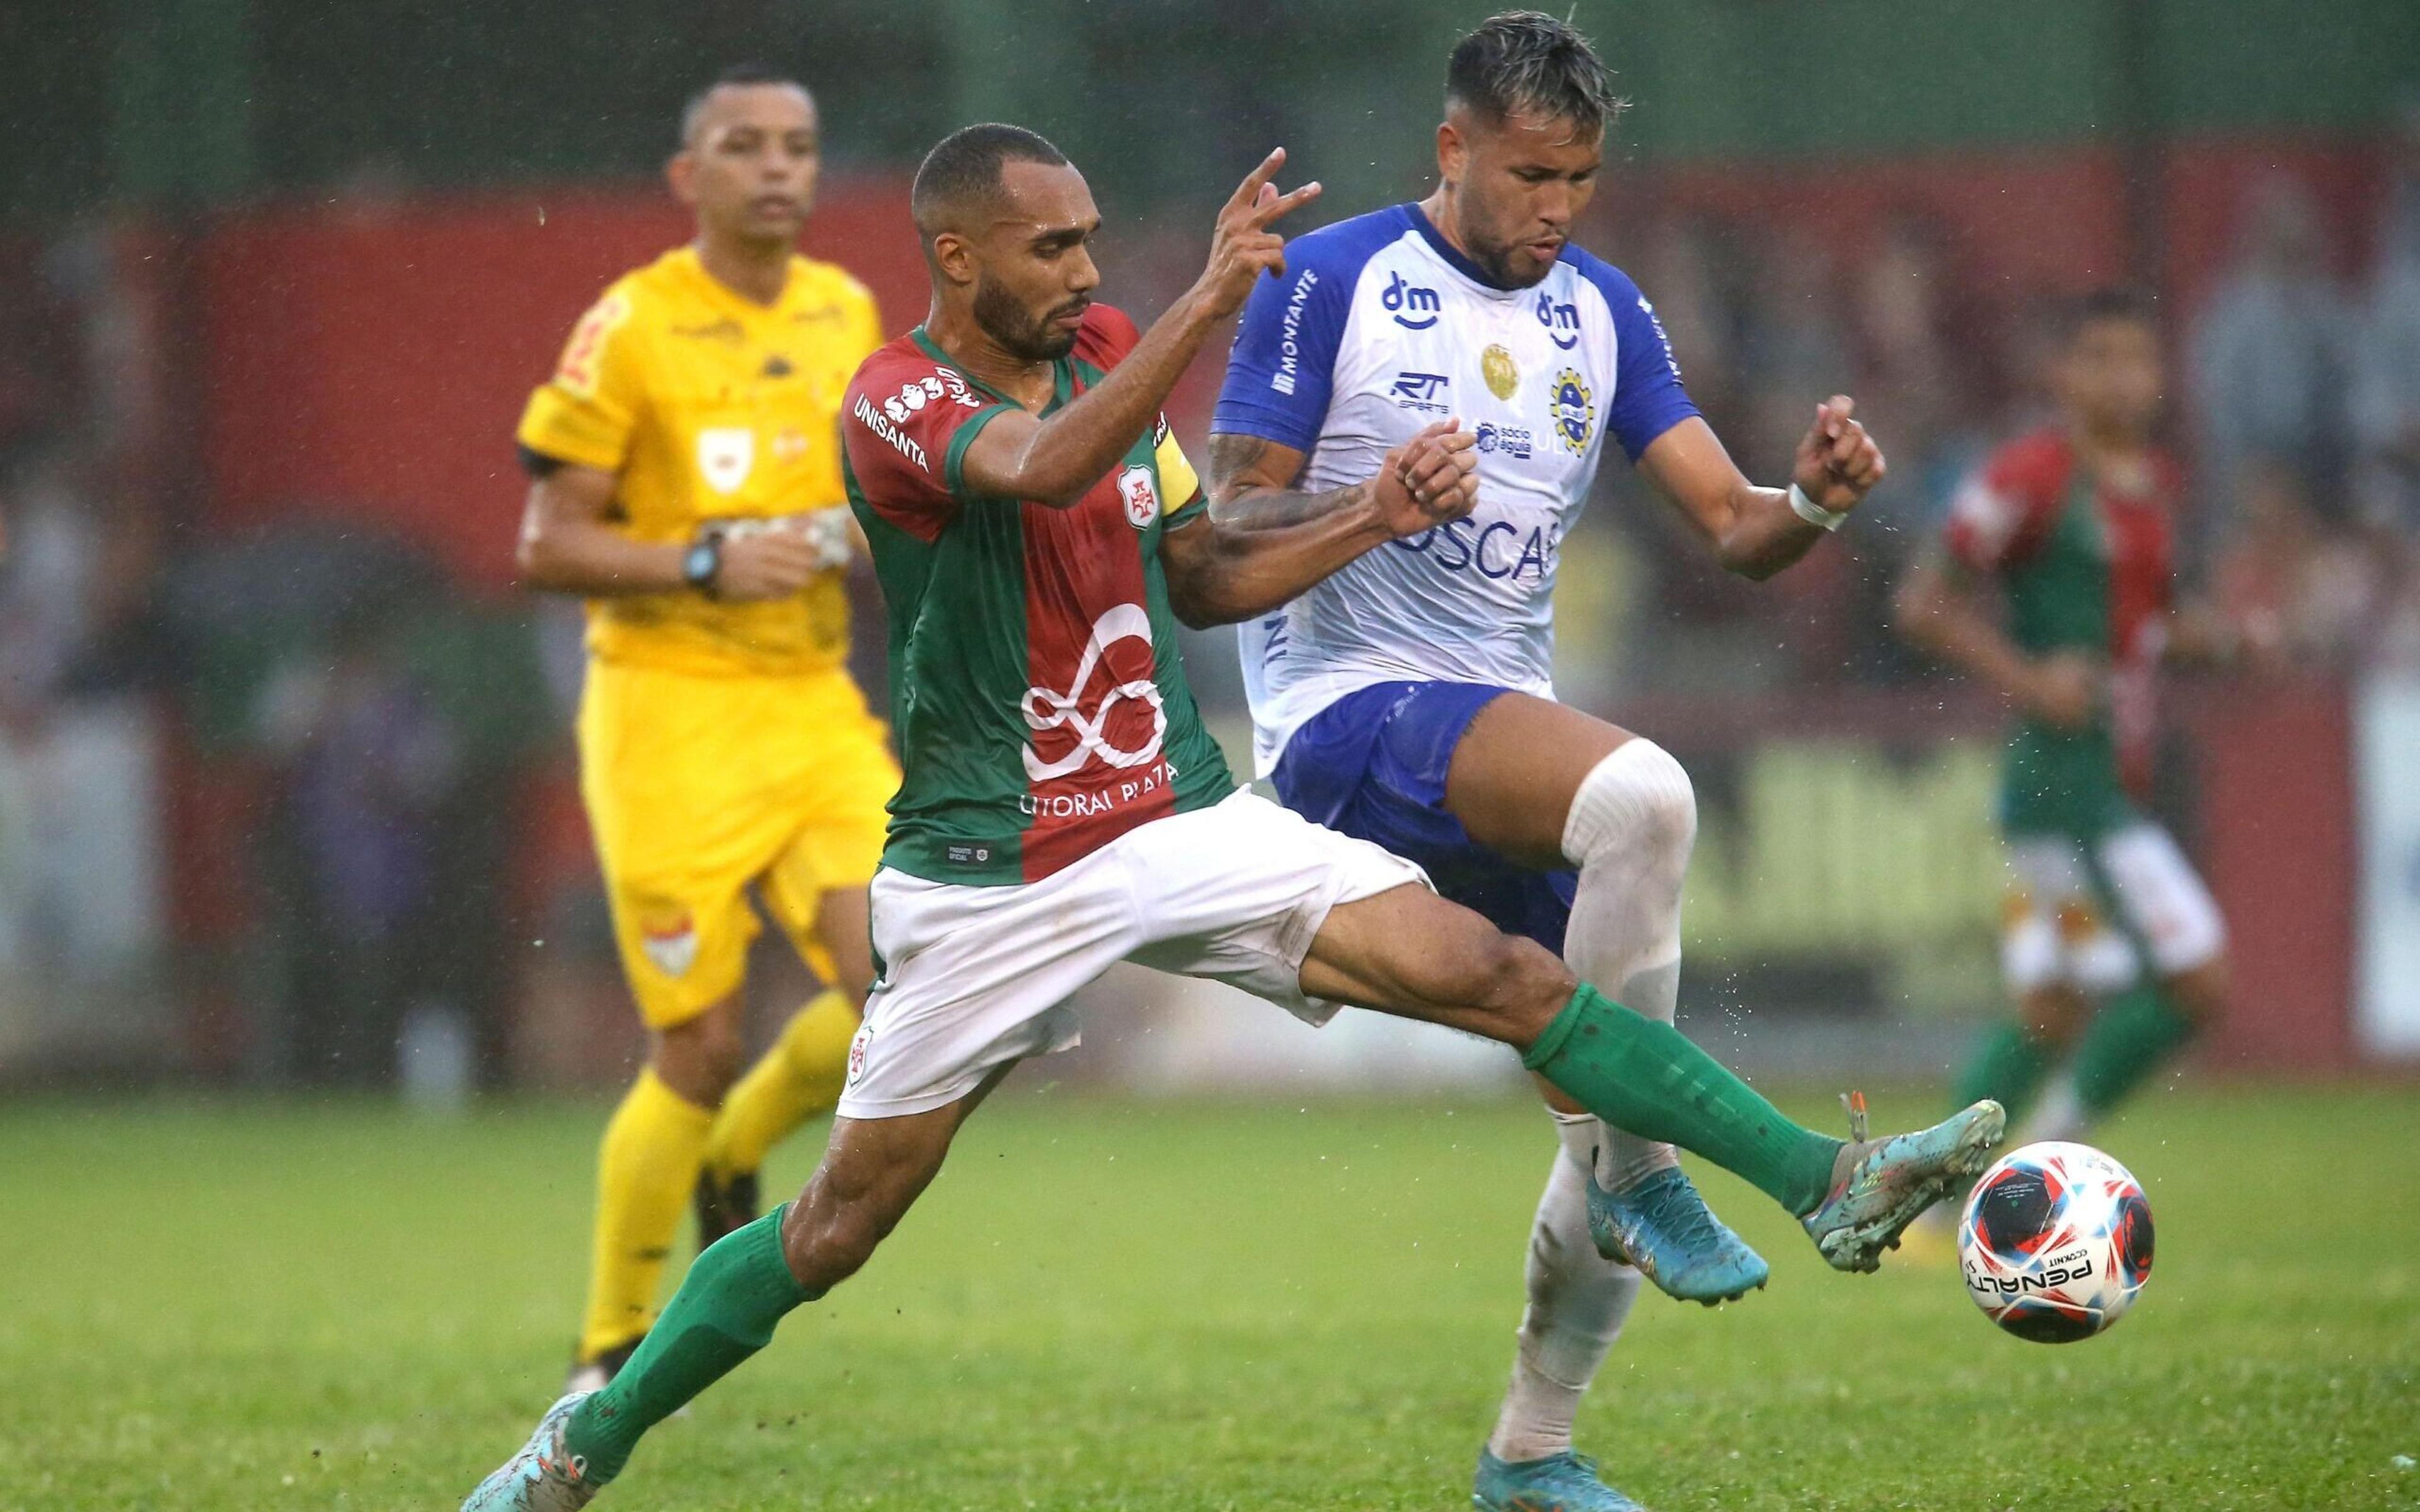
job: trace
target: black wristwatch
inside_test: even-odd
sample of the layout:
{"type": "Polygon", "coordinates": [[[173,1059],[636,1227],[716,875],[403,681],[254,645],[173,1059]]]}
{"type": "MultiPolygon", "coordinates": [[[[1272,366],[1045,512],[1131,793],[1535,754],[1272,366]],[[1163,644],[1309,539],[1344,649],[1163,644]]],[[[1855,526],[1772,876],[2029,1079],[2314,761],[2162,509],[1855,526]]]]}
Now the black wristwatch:
{"type": "Polygon", "coordinates": [[[710,597],[716,594],[715,583],[721,563],[722,538],[719,532],[706,532],[698,535],[688,548],[682,559],[682,575],[685,584],[692,590],[710,597]]]}

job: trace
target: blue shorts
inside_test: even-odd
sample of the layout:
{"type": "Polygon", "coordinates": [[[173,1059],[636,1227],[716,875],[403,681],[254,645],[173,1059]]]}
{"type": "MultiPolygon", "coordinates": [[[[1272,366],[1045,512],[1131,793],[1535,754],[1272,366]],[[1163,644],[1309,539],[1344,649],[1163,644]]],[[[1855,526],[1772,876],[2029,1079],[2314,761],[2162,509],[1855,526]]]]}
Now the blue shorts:
{"type": "Polygon", "coordinates": [[[1505,932],[1530,937],[1560,955],[1578,876],[1575,869],[1538,872],[1516,865],[1473,841],[1444,803],[1447,775],[1455,748],[1481,708],[1510,690],[1497,686],[1431,682],[1393,682],[1362,688],[1336,701],[1295,731],[1271,779],[1282,803],[1315,823],[1378,845],[1424,868],[1440,894],[1479,913],[1505,932]]]}

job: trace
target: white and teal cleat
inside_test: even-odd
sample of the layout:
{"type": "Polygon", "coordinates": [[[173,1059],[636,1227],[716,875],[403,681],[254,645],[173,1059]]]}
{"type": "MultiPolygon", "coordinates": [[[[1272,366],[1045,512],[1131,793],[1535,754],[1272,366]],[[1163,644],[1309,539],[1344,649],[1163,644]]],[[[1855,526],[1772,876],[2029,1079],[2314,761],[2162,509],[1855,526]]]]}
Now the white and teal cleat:
{"type": "Polygon", "coordinates": [[[1484,1512],[1646,1512],[1640,1504],[1601,1481],[1593,1458],[1568,1452],[1535,1460],[1508,1462],[1482,1448],[1474,1483],[1473,1504],[1484,1512]]]}
{"type": "Polygon", "coordinates": [[[1851,1110],[1852,1138],[1836,1160],[1833,1185],[1823,1200],[1801,1223],[1829,1265],[1841,1271],[1869,1272],[1879,1270],[1883,1251],[1897,1248],[1901,1232],[1922,1213],[1983,1168],[2005,1126],[2005,1112],[1997,1103],[1984,1099],[1931,1128],[1873,1141],[1866,1137],[1864,1102],[1858,1093],[1845,1097],[1851,1110]]]}
{"type": "Polygon", "coordinates": [[[483,1480],[463,1504],[461,1512],[576,1512],[593,1499],[602,1487],[586,1479],[586,1463],[569,1453],[564,1443],[565,1427],[574,1410],[591,1393],[574,1392],[563,1396],[549,1409],[525,1444],[505,1464],[483,1480]]]}
{"type": "Polygon", "coordinates": [[[1769,1264],[1713,1214],[1686,1175],[1675,1166],[1658,1171],[1623,1192],[1606,1192],[1590,1172],[1587,1191],[1588,1221],[1596,1247],[1606,1258],[1628,1262],[1670,1297],[1710,1305],[1736,1299],[1767,1284],[1769,1264]]]}

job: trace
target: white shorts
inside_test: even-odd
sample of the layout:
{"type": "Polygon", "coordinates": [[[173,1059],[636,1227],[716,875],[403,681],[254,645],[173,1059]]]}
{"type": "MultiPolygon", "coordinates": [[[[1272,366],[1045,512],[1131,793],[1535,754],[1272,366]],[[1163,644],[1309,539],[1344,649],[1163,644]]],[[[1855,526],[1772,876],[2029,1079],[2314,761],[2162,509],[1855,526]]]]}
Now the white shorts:
{"type": "Polygon", "coordinates": [[[884,971],[866,1002],[837,1114],[849,1119],[901,1118],[965,1098],[993,1070],[1021,1058],[1074,1047],[1079,1032],[1067,998],[1120,961],[1233,984],[1317,1025],[1331,1017],[1337,1005],[1305,997],[1298,979],[1303,959],[1331,908],[1427,879],[1421,869],[1367,842],[1340,835],[1241,789],[1218,805],[1150,822],[1047,878],[1031,884],[989,887],[934,883],[885,868],[870,886],[872,939],[884,971]]]}
{"type": "Polygon", "coordinates": [[[2088,857],[2083,843],[2068,837],[2029,836],[2012,840],[2007,851],[2011,878],[2002,945],[2003,970],[2010,989],[2018,995],[2051,986],[2068,986],[2095,995],[2119,990],[2136,981],[2147,950],[2153,974],[2167,979],[2216,960],[2226,945],[2224,922],[2208,890],[2167,832],[2149,820],[2139,820],[2100,837],[2088,857]]]}

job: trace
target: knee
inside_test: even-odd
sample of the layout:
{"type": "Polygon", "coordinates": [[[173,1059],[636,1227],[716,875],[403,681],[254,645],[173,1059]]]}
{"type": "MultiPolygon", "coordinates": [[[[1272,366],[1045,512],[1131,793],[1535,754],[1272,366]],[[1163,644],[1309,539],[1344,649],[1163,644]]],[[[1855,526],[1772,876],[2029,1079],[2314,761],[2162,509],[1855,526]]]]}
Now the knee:
{"type": "Polygon", "coordinates": [[[2171,1003],[2199,1030],[2206,1030],[2226,1015],[2230,986],[2229,964],[2224,954],[2166,980],[2163,985],[2171,1003]]]}
{"type": "Polygon", "coordinates": [[[1575,794],[1565,825],[1563,846],[1567,859],[1583,866],[1597,856],[1619,854],[1641,859],[1660,858],[1677,870],[1684,869],[1697,831],[1698,812],[1693,785],[1683,765],[1667,750],[1644,737],[1633,737],[1606,756],[1585,777],[1575,794]]]}
{"type": "Polygon", "coordinates": [[[2071,989],[2054,987],[2026,992],[2020,1003],[2019,1023],[2026,1040],[2053,1051],[2063,1050],[2072,1041],[2091,1011],[2091,1002],[2071,989]]]}
{"type": "Polygon", "coordinates": [[[804,1198],[792,1204],[784,1216],[781,1235],[783,1257],[794,1277],[803,1286],[826,1292],[862,1270],[891,1227],[862,1203],[844,1203],[820,1211],[817,1204],[804,1198]]]}
{"type": "Polygon", "coordinates": [[[739,1012],[719,1008],[660,1033],[653,1057],[659,1076],[679,1095],[703,1106],[717,1107],[740,1076],[746,1061],[739,1012]]]}
{"type": "Polygon", "coordinates": [[[1481,990],[1472,995],[1488,1018],[1486,1033],[1526,1052],[1570,1001],[1578,981],[1566,964],[1544,948],[1527,938],[1498,933],[1478,952],[1474,964],[1482,977],[1481,990]]]}

